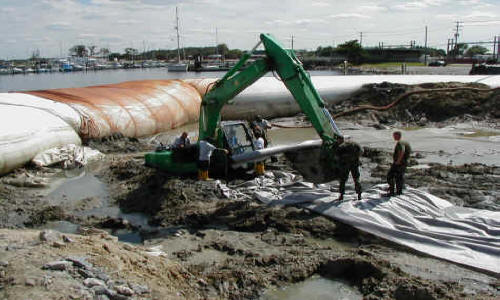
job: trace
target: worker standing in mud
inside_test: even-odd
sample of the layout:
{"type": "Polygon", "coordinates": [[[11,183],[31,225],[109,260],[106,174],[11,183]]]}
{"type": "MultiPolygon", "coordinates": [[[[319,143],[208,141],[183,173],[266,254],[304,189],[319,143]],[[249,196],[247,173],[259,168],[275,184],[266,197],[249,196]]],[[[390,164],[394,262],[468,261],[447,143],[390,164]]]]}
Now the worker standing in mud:
{"type": "Polygon", "coordinates": [[[358,200],[361,200],[361,190],[359,166],[360,166],[360,158],[363,152],[361,146],[357,143],[350,141],[345,141],[345,137],[341,136],[337,140],[339,144],[336,151],[337,158],[339,171],[339,191],[340,195],[337,201],[342,201],[345,191],[345,185],[348,178],[351,173],[354,183],[356,192],[358,196],[358,200]]]}
{"type": "Polygon", "coordinates": [[[408,142],[401,140],[402,134],[400,131],[396,131],[393,133],[393,137],[396,143],[393,155],[393,163],[387,175],[387,181],[389,185],[389,192],[384,196],[390,197],[396,195],[394,189],[396,185],[396,194],[401,196],[404,188],[404,176],[409,158],[411,153],[411,148],[408,142]]]}
{"type": "Polygon", "coordinates": [[[190,140],[187,132],[183,132],[180,137],[176,138],[174,142],[174,147],[179,149],[180,148],[185,148],[190,145],[190,140]]]}
{"type": "MultiPolygon", "coordinates": [[[[265,142],[260,132],[256,132],[255,135],[256,140],[255,140],[254,144],[255,150],[260,150],[264,149],[265,142]]],[[[255,173],[259,176],[264,175],[265,171],[265,165],[263,160],[255,162],[255,173]]]]}
{"type": "Polygon", "coordinates": [[[270,141],[267,134],[267,130],[271,128],[272,127],[269,121],[266,120],[261,117],[263,116],[257,115],[254,121],[251,122],[251,128],[256,136],[257,132],[264,140],[264,147],[266,147],[267,148],[270,143],[270,141]]]}
{"type": "Polygon", "coordinates": [[[224,151],[227,155],[228,150],[220,148],[215,147],[212,143],[216,142],[211,138],[207,138],[199,142],[199,148],[198,171],[198,180],[205,180],[203,181],[209,180],[209,173],[208,175],[210,164],[210,159],[214,150],[219,150],[224,151]]]}

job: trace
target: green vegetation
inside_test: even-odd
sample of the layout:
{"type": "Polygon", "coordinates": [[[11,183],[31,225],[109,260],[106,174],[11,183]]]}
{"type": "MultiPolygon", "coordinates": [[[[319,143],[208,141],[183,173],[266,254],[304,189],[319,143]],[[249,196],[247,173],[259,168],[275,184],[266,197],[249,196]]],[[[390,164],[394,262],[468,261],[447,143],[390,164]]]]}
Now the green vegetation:
{"type": "Polygon", "coordinates": [[[467,50],[464,55],[467,57],[472,57],[476,55],[482,55],[488,53],[488,49],[482,46],[476,45],[467,49],[467,50]]]}

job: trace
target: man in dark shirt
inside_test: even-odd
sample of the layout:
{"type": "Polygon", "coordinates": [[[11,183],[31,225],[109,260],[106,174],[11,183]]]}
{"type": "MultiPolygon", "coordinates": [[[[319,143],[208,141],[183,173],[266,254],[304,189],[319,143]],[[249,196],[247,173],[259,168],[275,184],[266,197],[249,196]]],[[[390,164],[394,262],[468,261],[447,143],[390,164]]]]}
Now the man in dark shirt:
{"type": "Polygon", "coordinates": [[[359,181],[360,175],[359,169],[360,161],[360,156],[362,155],[363,151],[360,145],[354,142],[350,141],[344,141],[344,137],[339,137],[338,141],[340,145],[338,147],[336,151],[338,167],[339,171],[339,191],[340,195],[337,201],[342,201],[345,191],[345,185],[350,173],[352,176],[355,186],[356,193],[358,194],[358,200],[361,200],[361,185],[359,181]]]}
{"type": "Polygon", "coordinates": [[[393,132],[393,137],[396,142],[396,144],[393,155],[393,163],[387,175],[387,181],[389,185],[389,193],[385,195],[389,197],[395,195],[394,187],[396,186],[396,191],[397,195],[401,195],[404,187],[404,176],[408,162],[411,152],[411,148],[409,144],[405,141],[401,140],[402,135],[400,131],[393,132]]]}

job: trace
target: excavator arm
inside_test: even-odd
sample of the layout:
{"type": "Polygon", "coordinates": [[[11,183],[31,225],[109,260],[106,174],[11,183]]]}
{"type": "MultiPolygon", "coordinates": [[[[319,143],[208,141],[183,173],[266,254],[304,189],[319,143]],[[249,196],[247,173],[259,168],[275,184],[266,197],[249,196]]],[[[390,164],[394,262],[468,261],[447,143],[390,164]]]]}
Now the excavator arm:
{"type": "Polygon", "coordinates": [[[314,87],[309,75],[295,55],[293,51],[287,50],[269,34],[260,34],[261,41],[250,52],[245,54],[235,66],[208,91],[202,100],[199,123],[199,138],[204,139],[210,137],[215,138],[217,128],[220,124],[222,107],[246,88],[270,71],[275,70],[302,110],[308,117],[316,131],[323,141],[324,146],[333,144],[341,134],[323,101],[314,87]],[[242,71],[241,69],[261,42],[264,46],[266,53],[266,58],[257,60],[242,71]]]}
{"type": "MultiPolygon", "coordinates": [[[[235,66],[222,78],[214,83],[202,99],[199,122],[199,140],[210,138],[214,139],[217,146],[221,148],[225,146],[221,126],[221,111],[224,105],[231,102],[233,98],[264,75],[269,71],[275,71],[298,103],[302,111],[306,114],[321,138],[321,160],[325,161],[320,165],[327,166],[335,165],[335,157],[332,150],[337,146],[336,140],[341,134],[336,126],[323,101],[314,87],[308,74],[303,68],[300,62],[292,51],[287,50],[271,36],[267,34],[261,34],[259,43],[250,52],[245,54],[235,66]],[[253,52],[262,42],[266,52],[266,57],[255,61],[247,67],[243,68],[253,52]]],[[[196,151],[189,149],[182,151],[160,147],[157,151],[145,154],[145,161],[146,165],[166,170],[175,173],[191,173],[196,172],[197,168],[195,156],[196,151]]],[[[232,155],[233,166],[250,160],[260,155],[271,155],[285,149],[278,147],[273,147],[262,150],[253,151],[249,154],[241,153],[232,155]],[[250,155],[246,159],[243,155],[250,155]]],[[[302,148],[312,146],[316,147],[317,143],[301,145],[302,148]]],[[[223,157],[224,164],[227,169],[227,157],[223,157]]],[[[327,170],[333,169],[328,166],[327,170]]]]}

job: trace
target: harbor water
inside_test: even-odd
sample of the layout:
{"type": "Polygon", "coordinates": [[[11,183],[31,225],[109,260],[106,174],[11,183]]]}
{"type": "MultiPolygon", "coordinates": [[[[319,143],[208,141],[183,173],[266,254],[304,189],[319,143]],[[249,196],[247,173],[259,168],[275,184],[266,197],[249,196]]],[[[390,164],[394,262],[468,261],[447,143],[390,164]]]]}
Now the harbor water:
{"type": "MultiPolygon", "coordinates": [[[[67,88],[91,86],[97,85],[118,83],[128,81],[155,79],[173,79],[196,78],[218,78],[223,76],[227,72],[181,72],[169,73],[166,68],[156,68],[152,69],[125,69],[111,70],[72,72],[62,72],[31,74],[20,75],[22,74],[12,75],[0,76],[0,92],[5,92],[24,91],[46,89],[67,88]]],[[[335,71],[310,71],[311,75],[316,76],[329,76],[340,75],[340,73],[335,71]]],[[[271,73],[266,76],[272,76],[271,73]]]]}

